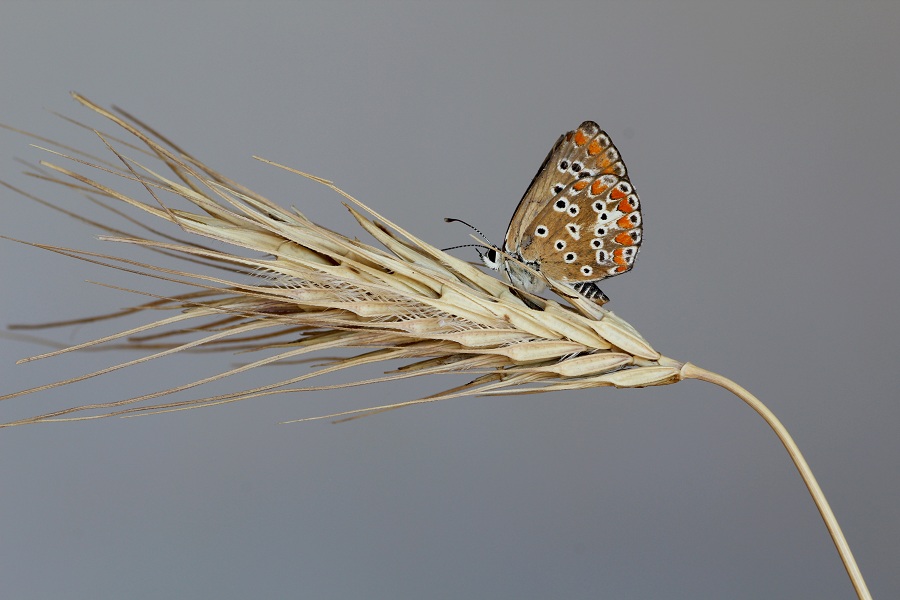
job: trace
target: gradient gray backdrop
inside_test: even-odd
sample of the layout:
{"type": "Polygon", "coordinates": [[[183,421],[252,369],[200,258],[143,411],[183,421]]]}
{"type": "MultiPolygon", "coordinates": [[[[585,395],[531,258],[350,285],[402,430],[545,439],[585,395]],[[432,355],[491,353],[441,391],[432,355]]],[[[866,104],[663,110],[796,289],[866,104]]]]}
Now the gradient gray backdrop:
{"type": "MultiPolygon", "coordinates": [[[[469,231],[442,222],[444,215],[471,220],[498,242],[521,195],[556,137],[589,118],[609,131],[625,158],[645,210],[645,240],[635,271],[602,285],[616,312],[631,322],[663,353],[722,373],[752,390],[778,414],[799,443],[830,500],[876,598],[900,598],[900,408],[897,391],[900,125],[900,6],[895,2],[677,2],[450,4],[332,2],[317,4],[6,2],[0,8],[0,121],[94,149],[96,141],[43,109],[90,118],[66,93],[76,89],[99,103],[123,106],[233,178],[346,234],[358,231],[334,193],[251,160],[255,153],[337,181],[343,188],[437,245],[466,243],[469,231]]],[[[278,426],[281,420],[424,395],[464,381],[444,378],[251,402],[160,417],[0,430],[0,584],[4,598],[510,598],[850,598],[854,593],[811,500],[778,440],[751,410],[722,390],[696,381],[645,390],[606,389],[539,396],[455,400],[334,426],[324,422],[278,426]]],[[[117,309],[139,299],[84,282],[90,279],[153,290],[167,288],[3,240],[0,244],[2,325],[81,316],[117,309]]],[[[215,373],[242,357],[182,356],[60,390],[2,403],[2,421],[86,402],[112,400],[215,373]]],[[[91,228],[2,190],[0,234],[94,250],[118,250],[96,241],[91,228]]],[[[14,360],[44,351],[43,345],[0,337],[0,391],[8,392],[96,369],[132,355],[96,353],[16,366],[14,360]]],[[[102,213],[78,196],[23,177],[14,158],[43,159],[23,137],[0,130],[0,178],[95,217],[102,213]]],[[[267,368],[210,389],[209,393],[256,385],[307,367],[267,368]]],[[[118,325],[107,323],[51,333],[68,344],[111,333],[118,325]]]]}

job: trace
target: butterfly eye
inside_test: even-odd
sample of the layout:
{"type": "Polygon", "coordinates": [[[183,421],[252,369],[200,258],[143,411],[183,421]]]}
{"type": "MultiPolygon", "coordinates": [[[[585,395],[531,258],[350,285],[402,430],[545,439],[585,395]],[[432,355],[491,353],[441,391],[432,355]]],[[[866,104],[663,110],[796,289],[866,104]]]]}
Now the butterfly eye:
{"type": "Polygon", "coordinates": [[[582,266],[581,271],[582,274],[586,276],[590,276],[592,274],[593,270],[590,266],[584,265],[586,266],[582,266]]]}
{"type": "Polygon", "coordinates": [[[558,165],[558,169],[563,172],[567,171],[569,167],[569,162],[565,159],[564,159],[560,161],[558,165]]]}
{"type": "Polygon", "coordinates": [[[608,213],[604,212],[603,212],[598,215],[598,220],[605,221],[609,219],[609,217],[608,213]]]}
{"type": "Polygon", "coordinates": [[[548,233],[548,229],[545,226],[541,225],[535,229],[535,234],[539,237],[546,237],[548,233]]]}
{"type": "Polygon", "coordinates": [[[558,183],[553,188],[554,194],[558,194],[562,192],[565,189],[563,185],[558,183]]]}
{"type": "Polygon", "coordinates": [[[556,249],[561,251],[562,250],[566,247],[566,242],[563,240],[557,240],[555,243],[555,247],[556,249]]]}
{"type": "Polygon", "coordinates": [[[564,260],[566,263],[570,263],[574,262],[577,258],[577,254],[573,252],[570,252],[566,254],[565,253],[564,260]]]}
{"type": "Polygon", "coordinates": [[[602,247],[603,245],[603,240],[599,238],[595,238],[591,240],[591,246],[593,249],[597,249],[602,247]]]}
{"type": "Polygon", "coordinates": [[[607,252],[603,250],[600,250],[596,252],[596,261],[598,264],[602,264],[608,261],[608,256],[607,252]]]}
{"type": "Polygon", "coordinates": [[[568,201],[564,199],[560,199],[556,201],[553,208],[559,212],[561,212],[565,211],[568,206],[568,201]]]}
{"type": "Polygon", "coordinates": [[[597,227],[595,231],[595,233],[598,237],[602,237],[606,235],[608,230],[604,227],[597,227]]]}
{"type": "Polygon", "coordinates": [[[571,168],[571,170],[575,173],[577,173],[583,169],[583,165],[581,163],[577,162],[573,162],[571,168]]]}
{"type": "Polygon", "coordinates": [[[575,216],[579,213],[579,209],[578,205],[574,204],[573,204],[568,207],[568,213],[573,216],[575,216]]]}
{"type": "Polygon", "coordinates": [[[594,209],[594,211],[599,212],[603,210],[603,204],[604,203],[599,200],[598,200],[591,205],[594,209]]]}
{"type": "Polygon", "coordinates": [[[499,270],[500,266],[500,257],[498,252],[494,249],[489,249],[488,251],[481,255],[481,259],[487,267],[493,270],[499,270]]]}

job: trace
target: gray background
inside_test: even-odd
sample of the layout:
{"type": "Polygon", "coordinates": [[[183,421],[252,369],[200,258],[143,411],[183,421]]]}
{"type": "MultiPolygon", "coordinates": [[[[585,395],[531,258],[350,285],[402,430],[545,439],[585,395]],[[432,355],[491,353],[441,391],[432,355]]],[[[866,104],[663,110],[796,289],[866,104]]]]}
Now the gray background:
{"type": "MultiPolygon", "coordinates": [[[[468,4],[371,3],[269,4],[4,3],[0,11],[1,121],[84,147],[97,148],[92,138],[41,109],[91,118],[65,94],[74,89],[101,103],[124,106],[233,178],[346,234],[358,232],[333,193],[251,160],[256,153],[335,180],[348,191],[437,245],[466,243],[468,231],[442,223],[443,216],[466,218],[500,241],[513,208],[557,135],[590,118],[608,130],[624,156],[645,209],[645,242],[635,271],[602,285],[615,311],[636,326],[660,352],[730,376],[764,400],[792,431],[828,496],[876,598],[900,598],[900,435],[896,377],[900,134],[900,4],[887,2],[702,3],[468,4]]],[[[7,598],[849,598],[853,592],[812,502],[777,439],[751,410],[721,389],[697,381],[644,390],[601,390],[499,399],[461,399],[334,426],[324,422],[278,426],[278,421],[427,394],[464,380],[447,378],[266,400],[160,417],[0,430],[0,580],[7,598]]],[[[2,324],[92,315],[136,303],[136,297],[84,283],[89,279],[158,291],[171,289],[3,240],[0,244],[2,324]]],[[[2,421],[97,400],[111,400],[212,374],[243,358],[184,356],[2,404],[2,421]]],[[[95,241],[93,229],[2,190],[2,234],[88,249],[117,250],[95,241]]],[[[16,366],[14,360],[44,351],[39,344],[0,338],[0,377],[3,393],[95,369],[132,355],[99,352],[16,366]]],[[[21,136],[0,131],[3,179],[95,217],[103,214],[77,195],[22,177],[14,158],[43,159],[21,136]]],[[[287,377],[302,366],[263,369],[209,390],[209,394],[287,377]]],[[[119,325],[103,323],[48,333],[68,344],[110,333],[119,325]]]]}

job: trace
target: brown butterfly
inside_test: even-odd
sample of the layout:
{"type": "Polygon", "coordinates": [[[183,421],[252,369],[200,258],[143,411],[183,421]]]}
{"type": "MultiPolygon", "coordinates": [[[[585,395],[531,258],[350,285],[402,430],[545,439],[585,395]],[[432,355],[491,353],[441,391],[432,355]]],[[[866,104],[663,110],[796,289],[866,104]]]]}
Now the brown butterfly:
{"type": "Polygon", "coordinates": [[[595,122],[585,121],[579,128],[560,137],[544,161],[514,212],[505,237],[504,254],[493,248],[481,256],[490,269],[498,270],[503,267],[512,283],[528,292],[539,292],[546,287],[545,278],[569,287],[600,305],[609,300],[597,285],[598,281],[631,270],[642,239],[642,219],[639,202],[619,153],[608,135],[595,122]]]}

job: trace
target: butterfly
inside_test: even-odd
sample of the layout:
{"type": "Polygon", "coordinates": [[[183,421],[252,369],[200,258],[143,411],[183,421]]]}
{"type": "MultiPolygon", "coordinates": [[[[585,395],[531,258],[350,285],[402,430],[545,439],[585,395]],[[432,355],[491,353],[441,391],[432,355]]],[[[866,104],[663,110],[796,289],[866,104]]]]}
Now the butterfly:
{"type": "Polygon", "coordinates": [[[639,201],[617,149],[606,132],[592,121],[585,121],[576,129],[561,136],[550,151],[515,210],[507,229],[502,253],[492,248],[481,255],[485,265],[494,270],[505,269],[511,284],[533,293],[543,291],[547,279],[568,287],[601,306],[610,300],[597,285],[600,280],[629,271],[632,267],[642,240],[642,218],[639,201]]]}

